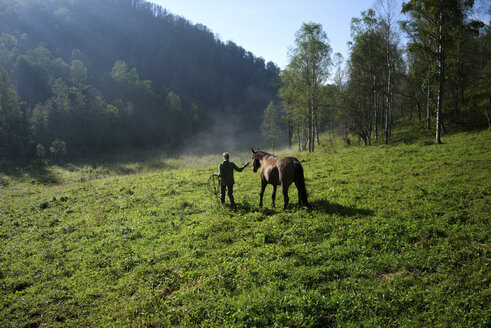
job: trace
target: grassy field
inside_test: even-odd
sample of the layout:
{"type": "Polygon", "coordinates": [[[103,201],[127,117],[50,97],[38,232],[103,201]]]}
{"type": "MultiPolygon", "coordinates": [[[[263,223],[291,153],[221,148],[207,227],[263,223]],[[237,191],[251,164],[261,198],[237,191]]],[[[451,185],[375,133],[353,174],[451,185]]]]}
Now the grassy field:
{"type": "MultiPolygon", "coordinates": [[[[235,193],[238,209],[221,206],[207,188],[208,177],[217,170],[219,155],[198,159],[165,160],[157,159],[148,162],[50,167],[30,175],[0,175],[0,327],[110,327],[114,326],[155,327],[449,327],[489,327],[491,323],[490,255],[491,171],[491,132],[483,131],[445,136],[443,145],[435,146],[402,133],[395,137],[392,146],[347,147],[338,141],[325,138],[321,147],[313,154],[295,154],[304,166],[311,209],[297,209],[296,188],[290,188],[291,206],[283,212],[281,192],[277,198],[277,209],[271,209],[271,186],[266,189],[264,209],[258,208],[260,177],[249,169],[236,174],[235,193]]],[[[248,160],[249,154],[231,154],[236,163],[248,160]]]]}

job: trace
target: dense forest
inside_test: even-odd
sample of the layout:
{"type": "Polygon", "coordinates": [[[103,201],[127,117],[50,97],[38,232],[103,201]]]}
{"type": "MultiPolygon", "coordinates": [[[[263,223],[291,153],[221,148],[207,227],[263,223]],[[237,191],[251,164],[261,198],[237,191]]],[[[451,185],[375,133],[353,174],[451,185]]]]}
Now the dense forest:
{"type": "MultiPolygon", "coordinates": [[[[298,30],[288,66],[282,71],[272,62],[268,63],[230,41],[224,43],[206,27],[171,14],[162,7],[143,0],[24,0],[20,1],[0,0],[0,158],[16,161],[48,156],[55,157],[70,153],[98,153],[110,150],[151,147],[175,148],[202,137],[204,129],[218,131],[217,140],[252,132],[275,141],[286,135],[290,146],[297,141],[299,150],[314,151],[321,132],[329,131],[343,135],[348,144],[353,136],[366,145],[376,142],[389,143],[393,129],[417,120],[422,128],[435,131],[435,143],[439,144],[443,135],[451,129],[491,128],[491,32],[489,22],[481,22],[475,14],[473,0],[411,0],[402,3],[402,12],[397,12],[394,0],[377,0],[375,5],[352,19],[349,58],[333,52],[322,25],[312,22],[304,23],[298,30]]],[[[486,14],[491,14],[491,5],[484,3],[486,14]]]]}
{"type": "Polygon", "coordinates": [[[60,156],[66,153],[96,153],[118,148],[162,146],[171,148],[180,145],[214,123],[218,119],[232,122],[236,134],[249,130],[260,131],[263,109],[277,96],[279,69],[274,63],[268,63],[230,41],[224,43],[203,25],[194,25],[185,19],[170,13],[161,7],[142,0],[86,0],[82,1],[38,0],[20,1],[0,0],[0,157],[17,160],[28,159],[34,156],[60,156]]]}

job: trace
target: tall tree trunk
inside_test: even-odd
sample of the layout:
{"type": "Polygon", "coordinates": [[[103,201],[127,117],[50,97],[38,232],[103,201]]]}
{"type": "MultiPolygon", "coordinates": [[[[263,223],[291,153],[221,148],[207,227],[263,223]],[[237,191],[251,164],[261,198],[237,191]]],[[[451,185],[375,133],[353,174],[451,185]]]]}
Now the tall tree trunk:
{"type": "Polygon", "coordinates": [[[312,96],[313,98],[312,92],[310,84],[307,88],[308,96],[307,94],[308,104],[308,115],[307,122],[308,126],[307,129],[308,147],[308,151],[311,152],[313,151],[313,107],[312,96]]]}
{"type": "Polygon", "coordinates": [[[302,138],[300,124],[297,129],[298,139],[298,149],[300,153],[302,150],[301,144],[301,140],[302,138]]]}
{"type": "MultiPolygon", "coordinates": [[[[375,137],[377,140],[377,104],[376,97],[377,99],[376,86],[376,77],[374,74],[372,82],[372,90],[371,109],[372,113],[371,115],[370,134],[370,136],[373,128],[375,131],[375,137]]],[[[370,137],[370,142],[371,140],[371,136],[370,137]]]]}
{"type": "Polygon", "coordinates": [[[318,114],[317,116],[318,109],[316,104],[314,102],[313,115],[313,134],[312,138],[313,140],[312,151],[314,151],[315,145],[316,141],[318,146],[319,145],[320,145],[319,135],[318,126],[318,114]]]}
{"type": "MultiPolygon", "coordinates": [[[[413,118],[413,105],[411,99],[410,101],[409,107],[410,115],[410,122],[412,122],[413,118]]],[[[402,109],[401,112],[402,114],[402,109]]]]}
{"type": "Polygon", "coordinates": [[[392,85],[392,77],[393,69],[391,61],[392,57],[391,44],[391,37],[393,33],[392,27],[394,23],[394,1],[391,0],[386,2],[382,1],[377,2],[381,8],[380,15],[381,13],[381,20],[384,31],[386,57],[387,77],[386,105],[385,120],[385,144],[387,144],[391,134],[392,116],[392,100],[393,96],[392,85]]]}
{"type": "Polygon", "coordinates": [[[384,140],[385,144],[388,144],[389,134],[389,107],[387,102],[385,109],[385,126],[384,128],[385,138],[384,140]]]}
{"type": "Polygon", "coordinates": [[[419,102],[417,100],[416,104],[418,116],[418,122],[421,122],[421,110],[419,102]]]}
{"type": "Polygon", "coordinates": [[[454,90],[454,105],[453,120],[454,122],[457,121],[457,118],[459,110],[459,98],[460,98],[459,94],[460,90],[458,84],[456,84],[454,90]]]}
{"type": "Polygon", "coordinates": [[[461,43],[462,41],[460,37],[457,45],[458,49],[457,68],[457,83],[455,87],[454,111],[454,121],[458,121],[457,120],[460,110],[460,104],[462,103],[463,97],[463,64],[461,47],[461,43]]]}
{"type": "Polygon", "coordinates": [[[444,67],[445,63],[444,56],[443,33],[443,21],[444,17],[443,12],[443,0],[440,0],[440,14],[439,31],[438,62],[438,93],[437,102],[436,125],[436,129],[435,144],[441,144],[441,118],[443,97],[444,85],[444,67]]]}
{"type": "Polygon", "coordinates": [[[379,122],[378,115],[378,108],[375,107],[375,141],[378,141],[378,120],[379,122]]]}
{"type": "Polygon", "coordinates": [[[374,120],[374,124],[375,132],[374,130],[375,136],[375,140],[378,141],[378,137],[379,131],[378,127],[379,121],[379,116],[378,114],[379,110],[378,106],[379,108],[377,97],[375,97],[375,103],[374,120]]]}
{"type": "Polygon", "coordinates": [[[390,91],[391,93],[389,107],[389,137],[391,136],[393,121],[393,90],[392,85],[391,83],[390,91]]]}
{"type": "MultiPolygon", "coordinates": [[[[309,123],[304,123],[302,131],[302,151],[307,150],[308,148],[308,126],[304,125],[309,123]]],[[[308,122],[308,119],[307,120],[308,122]]]]}
{"type": "Polygon", "coordinates": [[[485,113],[487,118],[488,124],[488,130],[491,131],[491,114],[489,113],[489,109],[487,105],[485,108],[485,113]]]}
{"type": "MultiPolygon", "coordinates": [[[[370,120],[368,132],[367,135],[368,133],[368,144],[371,145],[372,134],[373,124],[373,120],[371,117],[370,120]]],[[[371,114],[370,116],[372,116],[371,114]]]]}
{"type": "Polygon", "coordinates": [[[387,46],[387,60],[388,74],[387,89],[387,93],[385,117],[385,144],[388,144],[388,140],[390,135],[391,123],[392,115],[391,110],[392,94],[392,90],[391,77],[392,71],[390,63],[389,52],[389,46],[387,46]]]}
{"type": "Polygon", "coordinates": [[[431,128],[431,86],[431,81],[432,80],[428,79],[427,83],[427,89],[426,102],[427,100],[426,107],[426,112],[427,130],[430,130],[431,128]]]}
{"type": "Polygon", "coordinates": [[[312,113],[312,109],[313,108],[309,107],[308,127],[308,148],[309,152],[313,152],[313,124],[312,113]]]}
{"type": "Polygon", "coordinates": [[[288,139],[289,149],[293,148],[292,147],[293,132],[292,123],[290,122],[288,122],[288,132],[287,130],[288,135],[288,139]]]}

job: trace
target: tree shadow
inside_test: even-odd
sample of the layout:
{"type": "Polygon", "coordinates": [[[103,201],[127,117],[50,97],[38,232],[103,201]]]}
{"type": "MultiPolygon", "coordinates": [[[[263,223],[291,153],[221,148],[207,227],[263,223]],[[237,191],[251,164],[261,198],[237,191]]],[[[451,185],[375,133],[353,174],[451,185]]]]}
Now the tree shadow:
{"type": "Polygon", "coordinates": [[[82,160],[72,161],[62,167],[67,168],[72,171],[83,171],[85,168],[95,175],[117,175],[119,176],[130,175],[143,172],[153,172],[165,170],[171,167],[163,161],[154,159],[146,161],[142,160],[137,161],[123,160],[125,161],[110,160],[112,159],[96,161],[90,159],[85,161],[82,160]]]}
{"type": "Polygon", "coordinates": [[[304,205],[300,210],[297,202],[290,202],[286,210],[283,209],[283,204],[277,204],[276,208],[265,206],[261,208],[256,204],[253,204],[247,201],[243,201],[237,204],[235,210],[243,214],[247,213],[258,212],[266,217],[285,212],[294,212],[304,210],[318,212],[325,214],[338,215],[345,217],[353,217],[355,218],[365,216],[374,216],[374,211],[370,209],[347,206],[330,202],[323,199],[310,202],[308,209],[304,205]]]}
{"type": "Polygon", "coordinates": [[[29,169],[28,172],[29,176],[33,179],[39,183],[46,184],[58,184],[61,182],[57,175],[53,172],[49,170],[44,166],[40,166],[38,167],[34,167],[29,169]]]}
{"type": "Polygon", "coordinates": [[[242,213],[240,214],[244,214],[256,212],[260,213],[265,216],[271,216],[278,213],[282,211],[282,207],[281,206],[281,211],[277,208],[271,208],[266,206],[260,207],[256,204],[252,204],[246,201],[242,202],[237,202],[235,208],[233,208],[228,205],[226,206],[233,210],[242,213]]]}
{"type": "Polygon", "coordinates": [[[310,203],[310,210],[321,212],[327,214],[336,214],[345,217],[353,217],[370,216],[374,215],[373,210],[369,209],[359,208],[341,205],[341,204],[332,203],[326,200],[322,199],[323,200],[316,200],[310,203]]]}
{"type": "Polygon", "coordinates": [[[42,163],[34,162],[29,164],[24,165],[12,164],[4,165],[0,166],[0,173],[8,177],[20,179],[21,178],[26,177],[32,180],[33,183],[50,184],[59,184],[60,180],[55,173],[48,169],[46,165],[42,163]]]}

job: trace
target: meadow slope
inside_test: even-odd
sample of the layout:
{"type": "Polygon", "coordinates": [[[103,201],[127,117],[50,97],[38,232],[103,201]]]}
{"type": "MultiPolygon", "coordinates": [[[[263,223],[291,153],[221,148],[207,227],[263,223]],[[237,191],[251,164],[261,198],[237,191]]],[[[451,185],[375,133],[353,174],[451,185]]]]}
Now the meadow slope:
{"type": "MultiPolygon", "coordinates": [[[[490,327],[490,294],[491,132],[484,131],[446,136],[443,145],[437,146],[416,140],[406,144],[396,138],[392,146],[347,147],[326,137],[317,152],[296,154],[304,166],[311,209],[297,209],[296,188],[290,188],[291,206],[283,212],[281,192],[277,197],[277,209],[271,209],[271,186],[266,189],[264,210],[258,207],[259,176],[248,169],[236,175],[235,197],[239,206],[235,211],[220,205],[207,189],[207,179],[217,168],[219,155],[203,167],[175,169],[171,162],[154,161],[145,169],[129,164],[76,167],[52,167],[33,177],[0,176],[0,327],[110,327],[114,326],[185,327],[392,327],[490,327]]],[[[232,155],[232,161],[247,160],[246,155],[232,155]]]]}

